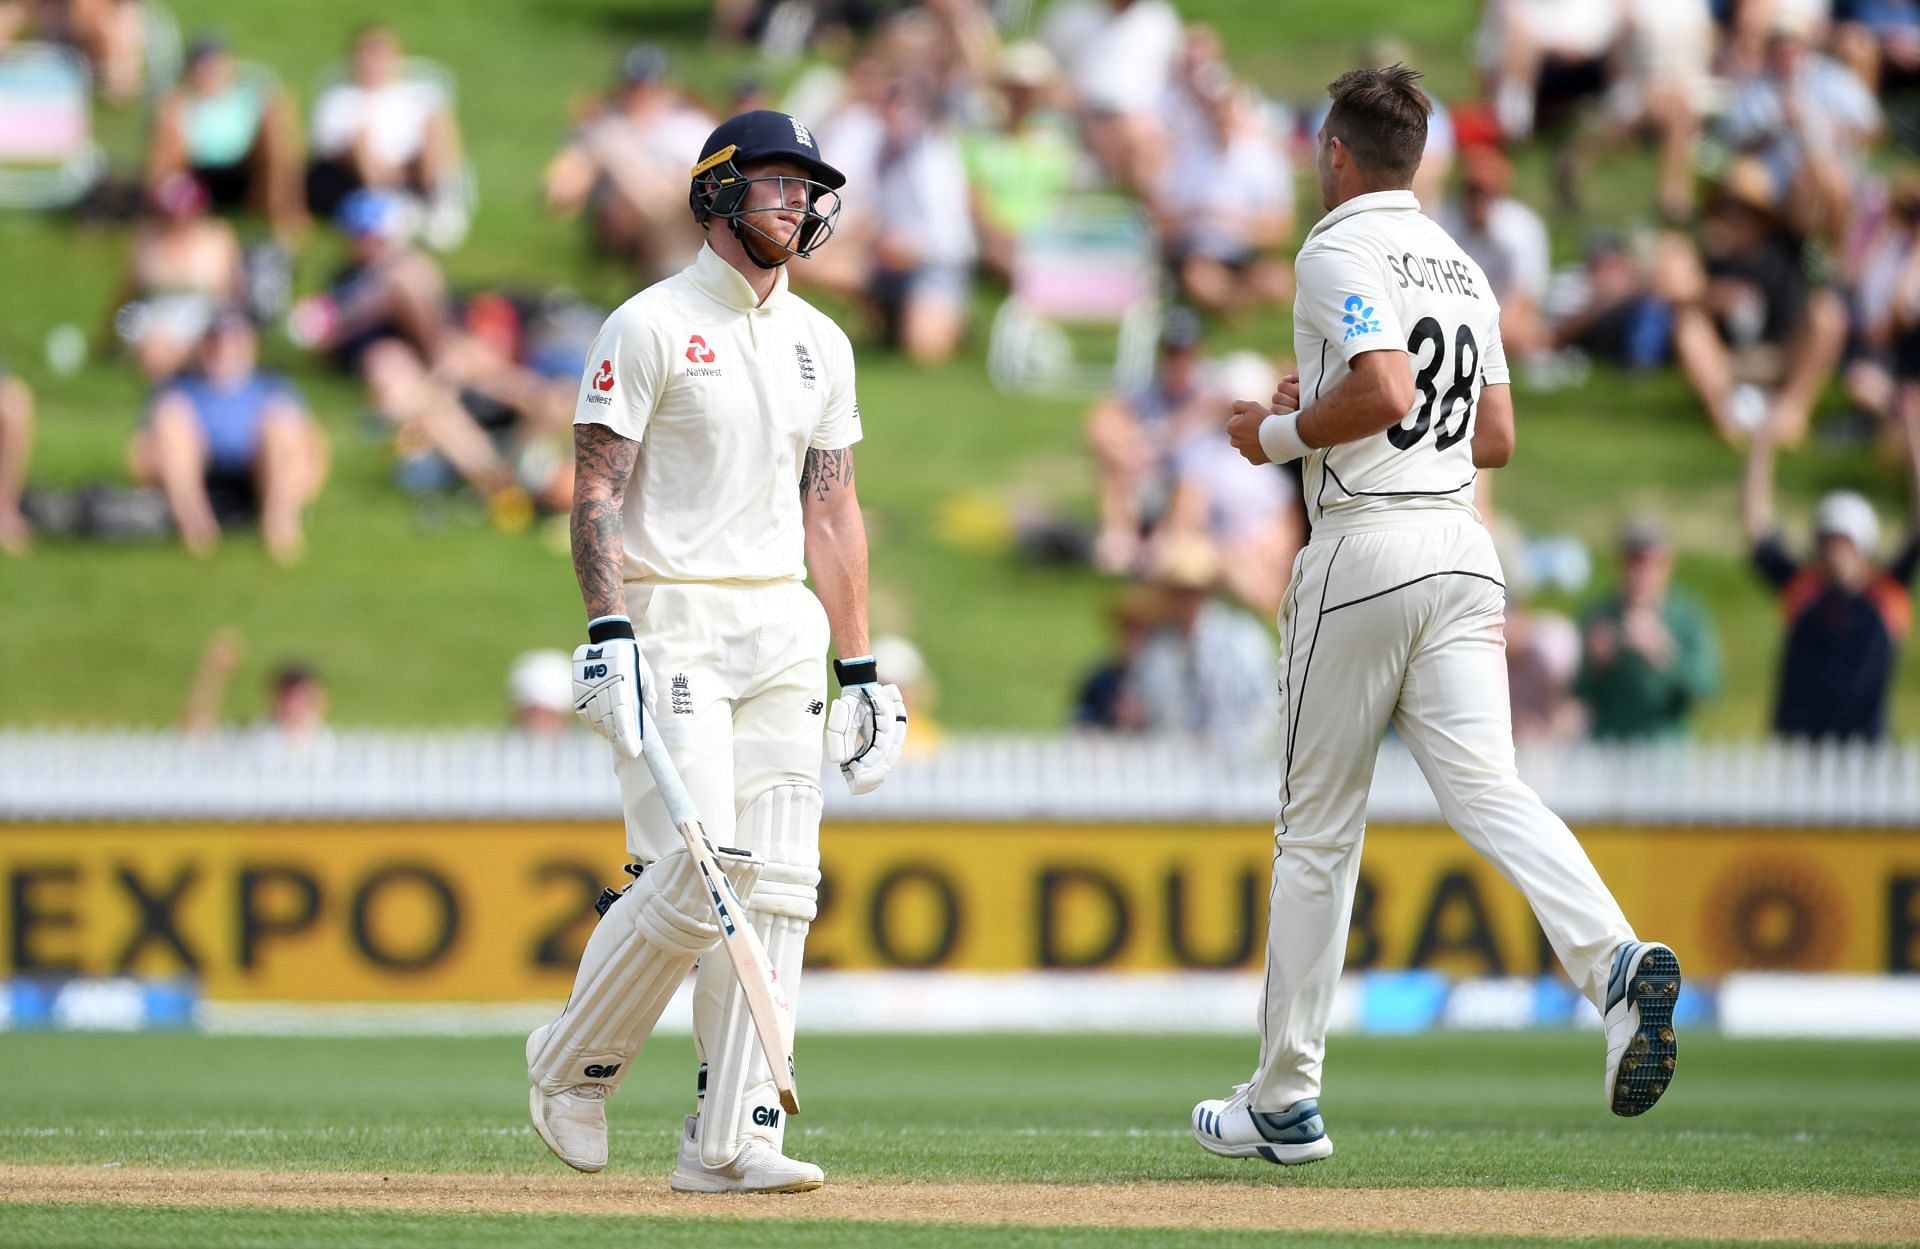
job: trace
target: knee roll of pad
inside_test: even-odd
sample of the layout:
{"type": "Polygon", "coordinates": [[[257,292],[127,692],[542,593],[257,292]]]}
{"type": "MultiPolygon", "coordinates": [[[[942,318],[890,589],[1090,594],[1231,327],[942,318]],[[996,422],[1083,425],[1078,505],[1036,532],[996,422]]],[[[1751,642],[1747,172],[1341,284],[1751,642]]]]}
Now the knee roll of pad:
{"type": "Polygon", "coordinates": [[[817,915],[818,885],[822,875],[817,869],[796,867],[780,863],[767,863],[761,868],[759,883],[747,904],[750,915],[776,916],[810,923],[817,915]]]}
{"type": "MultiPolygon", "coordinates": [[[[615,1090],[667,1004],[700,956],[720,941],[704,882],[684,848],[651,864],[606,913],[589,938],[568,1003],[527,1065],[532,1082],[552,1094],[583,1083],[602,1083],[615,1090]]],[[[739,893],[750,894],[760,867],[758,860],[735,852],[717,856],[739,893]]]]}

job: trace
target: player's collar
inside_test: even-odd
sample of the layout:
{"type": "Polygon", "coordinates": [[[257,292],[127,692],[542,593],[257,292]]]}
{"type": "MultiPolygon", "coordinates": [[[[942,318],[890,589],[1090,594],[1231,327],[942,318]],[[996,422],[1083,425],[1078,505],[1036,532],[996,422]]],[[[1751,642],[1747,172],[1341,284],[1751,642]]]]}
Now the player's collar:
{"type": "Polygon", "coordinates": [[[690,270],[694,286],[724,306],[748,313],[758,308],[770,309],[778,307],[787,299],[789,279],[785,265],[776,272],[775,285],[764,302],[758,301],[752,287],[745,278],[709,246],[704,245],[690,270]]]}
{"type": "Polygon", "coordinates": [[[1309,232],[1309,239],[1347,218],[1362,212],[1381,210],[1420,212],[1420,203],[1411,190],[1395,189],[1362,194],[1352,198],[1327,213],[1309,232]]]}

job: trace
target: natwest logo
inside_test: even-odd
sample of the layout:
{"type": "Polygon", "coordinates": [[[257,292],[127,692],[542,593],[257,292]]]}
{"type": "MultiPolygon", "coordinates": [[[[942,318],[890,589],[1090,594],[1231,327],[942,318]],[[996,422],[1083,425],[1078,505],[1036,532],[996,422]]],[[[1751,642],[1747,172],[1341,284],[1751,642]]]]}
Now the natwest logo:
{"type": "Polygon", "coordinates": [[[715,352],[711,349],[701,335],[695,334],[690,337],[685,353],[686,359],[690,362],[708,364],[714,363],[716,357],[715,352]]]}
{"type": "Polygon", "coordinates": [[[610,360],[602,360],[599,371],[592,380],[593,387],[603,393],[609,392],[615,387],[615,378],[612,364],[610,360]]]}

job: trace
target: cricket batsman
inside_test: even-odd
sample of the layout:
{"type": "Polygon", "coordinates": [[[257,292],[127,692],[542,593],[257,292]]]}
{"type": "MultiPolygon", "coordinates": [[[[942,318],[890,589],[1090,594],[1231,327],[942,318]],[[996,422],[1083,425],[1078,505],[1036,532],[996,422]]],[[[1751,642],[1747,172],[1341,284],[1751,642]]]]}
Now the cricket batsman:
{"type": "Polygon", "coordinates": [[[805,939],[817,905],[823,745],[856,795],[878,787],[900,756],[908,721],[898,688],[879,683],[867,636],[867,541],[855,490],[852,446],[861,436],[851,345],[841,328],[790,291],[786,262],[821,247],[833,233],[844,176],[824,160],[808,127],[784,113],[744,112],[715,128],[691,174],[690,205],[708,240],[694,264],[631,298],[605,322],[590,355],[575,414],[576,478],[571,524],[573,563],[586,611],[588,641],[574,653],[575,709],[613,744],[635,881],[608,906],[588,941],[565,1010],[526,1042],[532,1120],[543,1141],[567,1165],[592,1173],[608,1162],[605,1107],[677,987],[697,964],[693,1017],[700,1060],[698,1113],[687,1117],[670,1186],[688,1192],[795,1192],[821,1187],[821,1168],[783,1154],[784,1114],[730,961],[715,951],[720,936],[698,874],[641,758],[642,704],[649,730],[662,734],[790,1004],[797,1000],[805,939]],[[825,657],[831,637],[842,694],[828,708],[825,657]]]}
{"type": "Polygon", "coordinates": [[[1332,109],[1318,136],[1317,170],[1327,211],[1296,258],[1295,349],[1299,366],[1268,403],[1235,401],[1227,428],[1234,446],[1254,465],[1300,460],[1313,527],[1281,609],[1282,759],[1259,1062],[1250,1080],[1225,1098],[1199,1102],[1190,1119],[1195,1139],[1211,1153],[1291,1165],[1333,1152],[1317,1106],[1330,1012],[1346,949],[1374,758],[1391,723],[1421,768],[1449,824],[1524,894],[1566,972],[1605,1017],[1605,1101],[1617,1115],[1642,1114],[1670,1087],[1677,1054],[1672,1022],[1681,976],[1669,947],[1639,940],[1572,833],[1516,775],[1504,657],[1504,580],[1493,544],[1472,503],[1477,471],[1506,464],[1514,443],[1514,418],[1497,304],[1483,272],[1420,208],[1409,187],[1424,149],[1430,104],[1411,68],[1352,70],[1331,84],[1332,109]]]}

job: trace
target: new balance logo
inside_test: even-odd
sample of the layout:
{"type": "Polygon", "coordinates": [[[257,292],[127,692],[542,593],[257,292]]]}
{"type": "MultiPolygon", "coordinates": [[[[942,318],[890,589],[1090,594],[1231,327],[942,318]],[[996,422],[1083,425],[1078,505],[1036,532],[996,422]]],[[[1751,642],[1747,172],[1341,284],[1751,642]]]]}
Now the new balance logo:
{"type": "Polygon", "coordinates": [[[807,707],[808,714],[817,716],[821,714],[824,708],[824,703],[819,700],[812,700],[807,707]]]}
{"type": "Polygon", "coordinates": [[[758,1126],[777,1129],[782,1111],[777,1107],[756,1106],[752,1113],[752,1122],[758,1126]]]}
{"type": "Polygon", "coordinates": [[[583,1074],[590,1079],[597,1080],[611,1079],[621,1068],[623,1064],[618,1063],[604,1065],[600,1064],[592,1064],[585,1067],[583,1074]]]}

